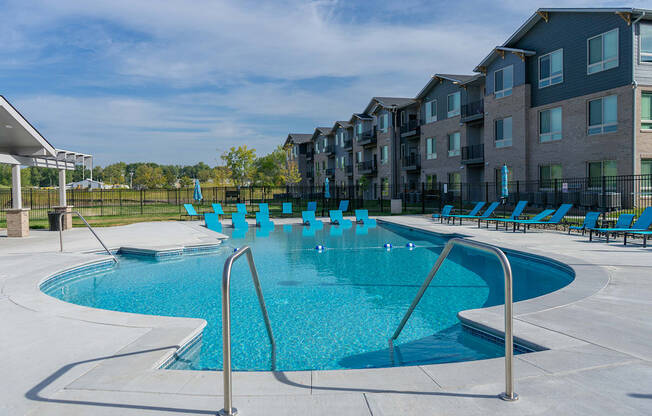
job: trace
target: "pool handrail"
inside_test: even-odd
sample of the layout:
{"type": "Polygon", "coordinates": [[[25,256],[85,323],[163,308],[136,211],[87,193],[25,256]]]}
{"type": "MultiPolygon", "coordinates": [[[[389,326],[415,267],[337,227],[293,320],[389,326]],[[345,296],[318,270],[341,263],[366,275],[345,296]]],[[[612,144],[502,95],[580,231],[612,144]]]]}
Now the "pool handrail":
{"type": "Polygon", "coordinates": [[[258,275],[253,258],[252,249],[248,246],[243,246],[227,258],[224,264],[222,279],[222,316],[223,364],[224,408],[217,414],[227,416],[232,416],[237,414],[237,409],[232,406],[232,379],[231,356],[231,336],[230,325],[231,321],[230,308],[230,285],[231,271],[233,264],[237,259],[246,254],[252,278],[257,295],[262,314],[265,322],[267,333],[271,343],[272,353],[272,371],[275,371],[276,347],[275,342],[258,275]]]}
{"type": "Polygon", "coordinates": [[[518,400],[518,396],[514,391],[513,362],[513,311],[512,274],[511,265],[504,252],[496,246],[460,238],[453,238],[448,241],[430,272],[423,283],[405,315],[389,341],[390,352],[393,356],[393,341],[396,340],[433,279],[439,270],[444,261],[448,256],[453,247],[460,246],[479,250],[496,257],[499,261],[503,270],[504,280],[505,304],[504,310],[505,332],[505,392],[501,393],[499,397],[506,401],[514,401],[518,400]]]}
{"type": "MultiPolygon", "coordinates": [[[[115,263],[118,263],[118,260],[113,253],[109,250],[101,239],[90,225],[81,214],[77,211],[70,211],[75,214],[80,218],[95,237],[100,243],[107,253],[107,254],[111,256],[115,263]]],[[[63,239],[62,235],[63,229],[63,216],[67,212],[60,212],[58,217],[59,227],[60,247],[60,251],[63,252],[63,239]]]]}

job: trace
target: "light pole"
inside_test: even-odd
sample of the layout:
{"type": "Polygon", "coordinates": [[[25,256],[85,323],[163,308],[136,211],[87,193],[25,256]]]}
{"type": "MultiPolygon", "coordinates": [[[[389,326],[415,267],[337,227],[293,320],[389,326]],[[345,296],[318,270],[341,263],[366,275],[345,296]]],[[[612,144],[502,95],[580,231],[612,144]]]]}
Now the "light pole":
{"type": "Polygon", "coordinates": [[[130,173],[129,171],[130,177],[130,189],[133,189],[133,177],[134,173],[132,170],[130,173]]]}

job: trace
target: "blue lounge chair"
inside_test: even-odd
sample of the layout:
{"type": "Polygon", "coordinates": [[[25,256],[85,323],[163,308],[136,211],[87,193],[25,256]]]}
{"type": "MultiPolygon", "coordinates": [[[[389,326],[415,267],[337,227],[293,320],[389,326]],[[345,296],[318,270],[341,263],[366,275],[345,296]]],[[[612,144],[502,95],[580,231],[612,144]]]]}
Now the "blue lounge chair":
{"type": "Polygon", "coordinates": [[[317,207],[317,202],[313,201],[309,202],[308,201],[307,207],[307,211],[316,211],[317,207]]]}
{"type": "Polygon", "coordinates": [[[258,204],[259,210],[259,212],[267,213],[267,214],[269,218],[269,208],[267,203],[260,203],[258,204]]]}
{"type": "Polygon", "coordinates": [[[360,223],[366,226],[375,226],[376,224],[376,220],[374,219],[370,219],[368,216],[368,210],[364,209],[359,209],[355,210],[356,219],[356,223],[360,223]]]}
{"type": "Polygon", "coordinates": [[[452,218],[453,224],[454,226],[455,222],[455,218],[459,218],[460,226],[462,223],[462,219],[470,217],[475,218],[480,210],[483,208],[486,203],[484,202],[477,202],[473,209],[466,215],[452,215],[452,214],[447,217],[452,218]]]}
{"type": "Polygon", "coordinates": [[[544,217],[540,219],[536,219],[522,220],[521,221],[517,220],[513,222],[515,230],[520,230],[520,225],[524,225],[524,234],[531,225],[541,225],[545,228],[550,225],[554,225],[557,226],[563,219],[568,212],[572,208],[572,204],[562,204],[554,213],[548,221],[543,221],[544,217]]]}
{"type": "Polygon", "coordinates": [[[207,228],[216,232],[222,232],[222,225],[219,220],[219,214],[215,213],[206,213],[204,216],[206,229],[207,228]]]}
{"type": "Polygon", "coordinates": [[[194,217],[201,217],[202,215],[197,213],[193,205],[191,204],[184,204],[184,209],[185,207],[186,214],[182,214],[181,217],[185,216],[190,217],[191,221],[194,217]]]}
{"type": "Polygon", "coordinates": [[[526,223],[526,225],[528,221],[538,222],[551,215],[556,211],[552,209],[546,209],[537,214],[530,219],[517,220],[517,219],[511,220],[513,219],[496,219],[496,220],[506,224],[506,230],[507,228],[507,224],[512,223],[515,231],[517,223],[526,223]]]}
{"type": "Polygon", "coordinates": [[[282,204],[282,214],[287,215],[285,214],[290,215],[293,213],[292,210],[292,203],[287,202],[282,204]]]}
{"type": "Polygon", "coordinates": [[[348,211],[349,204],[349,200],[341,200],[339,204],[339,206],[338,210],[344,212],[348,211]]]}
{"type": "Polygon", "coordinates": [[[606,228],[596,228],[595,230],[606,235],[607,241],[609,243],[609,236],[612,234],[616,235],[620,234],[624,234],[625,237],[624,244],[626,244],[626,239],[627,233],[647,231],[652,223],[652,207],[647,207],[632,226],[629,228],[625,227],[621,228],[615,227],[610,229],[606,228]]]}
{"type": "Polygon", "coordinates": [[[588,212],[585,216],[583,224],[580,226],[569,226],[568,234],[570,234],[572,230],[581,231],[584,236],[586,229],[596,228],[598,219],[600,214],[599,212],[588,212]]]}
{"type": "Polygon", "coordinates": [[[440,222],[443,222],[443,219],[449,217],[453,207],[452,205],[445,205],[439,214],[432,214],[432,218],[435,219],[440,219],[440,222]]]}
{"type": "Polygon", "coordinates": [[[236,206],[236,210],[238,213],[242,213],[246,216],[248,213],[246,208],[246,204],[242,203],[237,203],[236,206]]]}
{"type": "Polygon", "coordinates": [[[220,203],[213,203],[212,206],[215,214],[221,215],[225,215],[225,213],[220,203]]]}
{"type": "MultiPolygon", "coordinates": [[[[631,225],[634,218],[634,214],[620,214],[613,229],[628,229],[629,231],[631,225]]],[[[609,230],[609,228],[599,227],[589,228],[589,241],[592,241],[593,232],[595,231],[597,235],[604,230],[609,230]]]]}
{"type": "Polygon", "coordinates": [[[647,247],[647,240],[648,236],[652,235],[652,231],[633,231],[631,232],[625,233],[624,238],[624,244],[626,245],[628,235],[633,236],[639,236],[643,238],[643,248],[647,247]]]}
{"type": "Polygon", "coordinates": [[[256,226],[258,226],[266,228],[274,228],[274,223],[270,220],[268,212],[260,211],[255,213],[256,221],[256,226]]]}
{"type": "Polygon", "coordinates": [[[247,228],[248,224],[245,218],[245,213],[241,212],[236,212],[231,214],[232,224],[233,228],[247,228]]]}
{"type": "Polygon", "coordinates": [[[512,212],[509,218],[505,219],[503,218],[493,218],[483,219],[487,224],[487,229],[489,226],[489,222],[494,221],[496,225],[496,229],[498,229],[498,223],[505,223],[505,228],[507,228],[507,224],[506,220],[509,221],[518,219],[524,210],[528,203],[528,201],[519,201],[512,212]]]}
{"type": "Polygon", "coordinates": [[[341,210],[330,210],[329,213],[331,224],[335,224],[340,225],[346,228],[348,228],[352,225],[352,221],[344,218],[341,210]]]}
{"type": "Polygon", "coordinates": [[[482,215],[470,216],[472,215],[462,216],[458,216],[458,218],[471,219],[477,219],[478,221],[478,227],[480,227],[480,224],[483,219],[487,219],[491,218],[492,215],[495,210],[500,204],[499,202],[495,201],[494,200],[489,206],[483,213],[482,215]]]}
{"type": "Polygon", "coordinates": [[[315,212],[313,211],[302,211],[302,216],[303,224],[311,227],[322,228],[323,228],[323,223],[315,218],[315,212]]]}

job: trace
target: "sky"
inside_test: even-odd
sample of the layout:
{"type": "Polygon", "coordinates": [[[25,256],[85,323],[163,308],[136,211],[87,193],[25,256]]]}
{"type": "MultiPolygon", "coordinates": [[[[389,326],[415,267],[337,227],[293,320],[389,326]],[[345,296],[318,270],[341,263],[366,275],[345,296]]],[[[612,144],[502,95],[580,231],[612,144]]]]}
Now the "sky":
{"type": "Polygon", "coordinates": [[[544,4],[512,0],[488,3],[478,0],[457,2],[409,0],[342,1],[162,0],[0,0],[4,24],[0,25],[0,92],[56,147],[94,155],[95,164],[146,161],[168,164],[193,164],[202,161],[212,166],[220,163],[220,155],[231,147],[246,144],[262,156],[284,142],[288,133],[312,133],[316,126],[332,126],[336,120],[348,119],[353,112],[361,112],[373,96],[414,97],[434,73],[469,73],[496,46],[504,42],[538,7],[645,7],[645,1],[634,1],[627,4],[604,1],[548,1],[544,4]]]}

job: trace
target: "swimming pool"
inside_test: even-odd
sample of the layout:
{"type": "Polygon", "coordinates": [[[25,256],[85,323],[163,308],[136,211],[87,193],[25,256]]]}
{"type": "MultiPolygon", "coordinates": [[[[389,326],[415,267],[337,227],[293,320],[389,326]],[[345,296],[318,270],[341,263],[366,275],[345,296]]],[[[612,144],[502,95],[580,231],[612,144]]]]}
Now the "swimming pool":
{"type": "MultiPolygon", "coordinates": [[[[503,356],[503,346],[472,334],[460,325],[457,314],[461,310],[497,305],[503,302],[503,280],[497,260],[479,252],[459,247],[454,249],[395,344],[394,355],[389,354],[388,341],[447,240],[440,236],[382,223],[374,228],[355,226],[348,229],[327,225],[321,230],[312,230],[299,225],[277,225],[274,231],[251,228],[245,233],[226,230],[233,237],[214,253],[176,256],[161,260],[138,256],[122,256],[120,264],[115,267],[48,282],[41,290],[59,299],[82,305],[112,310],[157,315],[204,318],[207,322],[202,339],[173,364],[172,368],[221,369],[221,274],[224,261],[236,248],[248,243],[252,248],[277,345],[275,370],[343,369],[463,361],[503,356]],[[326,247],[321,253],[314,249],[318,243],[326,247]],[[382,247],[387,241],[394,246],[390,251],[382,247]],[[405,247],[409,241],[417,246],[412,249],[405,247]]],[[[272,366],[269,343],[246,261],[234,264],[231,287],[233,369],[238,370],[270,370],[272,366]]],[[[553,262],[508,252],[514,275],[514,301],[545,295],[568,284],[574,279],[571,271],[553,262]]]]}

